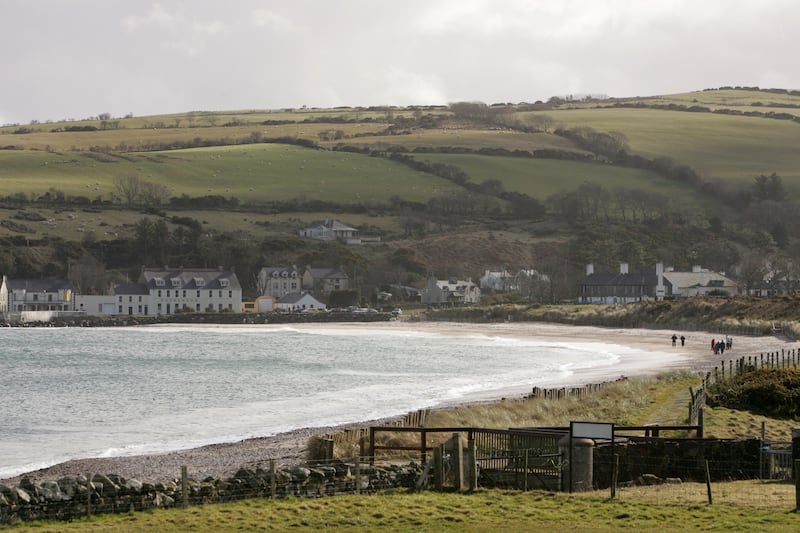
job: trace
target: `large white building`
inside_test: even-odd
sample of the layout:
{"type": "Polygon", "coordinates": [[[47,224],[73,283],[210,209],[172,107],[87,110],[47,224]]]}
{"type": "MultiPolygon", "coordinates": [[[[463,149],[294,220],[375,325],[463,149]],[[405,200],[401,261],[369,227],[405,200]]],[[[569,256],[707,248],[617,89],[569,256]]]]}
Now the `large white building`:
{"type": "Polygon", "coordinates": [[[144,315],[173,314],[183,312],[242,312],[242,290],[235,272],[219,269],[174,269],[165,268],[145,268],[142,273],[140,283],[117,285],[113,290],[117,307],[116,314],[144,315]]]}

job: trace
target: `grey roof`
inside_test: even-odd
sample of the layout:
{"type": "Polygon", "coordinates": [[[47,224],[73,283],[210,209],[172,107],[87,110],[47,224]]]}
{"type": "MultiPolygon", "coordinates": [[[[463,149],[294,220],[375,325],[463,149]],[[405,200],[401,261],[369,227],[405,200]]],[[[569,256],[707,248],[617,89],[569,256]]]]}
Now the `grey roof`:
{"type": "Polygon", "coordinates": [[[149,294],[148,290],[146,285],[141,283],[131,283],[127,284],[118,284],[113,287],[113,293],[116,295],[145,295],[149,294]]]}
{"type": "Polygon", "coordinates": [[[308,268],[307,270],[311,275],[315,279],[348,279],[347,274],[343,272],[340,268],[308,268]]]}
{"type": "Polygon", "coordinates": [[[279,276],[285,272],[290,277],[292,273],[296,273],[301,276],[301,273],[295,265],[291,267],[264,267],[260,270],[267,276],[272,277],[276,272],[279,276]]]}
{"type": "Polygon", "coordinates": [[[231,271],[216,269],[170,269],[144,268],[141,278],[148,289],[162,288],[199,289],[241,289],[237,276],[231,271]],[[164,280],[164,285],[157,285],[156,280],[160,278],[164,280]],[[222,284],[221,280],[227,280],[227,285],[222,284]],[[177,284],[172,284],[175,279],[179,280],[177,284]]]}
{"type": "Polygon", "coordinates": [[[323,304],[315,298],[311,295],[307,293],[292,293],[284,296],[278,299],[276,303],[285,304],[292,304],[296,303],[305,298],[313,300],[321,305],[323,304]]]}
{"type": "Polygon", "coordinates": [[[7,286],[9,290],[23,290],[31,292],[58,292],[61,290],[72,290],[72,282],[62,279],[11,279],[7,278],[7,286]]]}
{"type": "Polygon", "coordinates": [[[722,281],[724,287],[733,287],[737,286],[736,282],[721,274],[711,271],[706,270],[699,272],[678,272],[672,271],[664,272],[664,277],[672,283],[674,287],[682,288],[693,287],[700,287],[709,286],[709,281],[722,281]]]}
{"type": "Polygon", "coordinates": [[[330,219],[326,219],[321,221],[313,221],[310,226],[311,228],[318,227],[322,227],[336,231],[357,231],[356,228],[351,227],[346,225],[342,223],[337,220],[330,219]]]}
{"type": "Polygon", "coordinates": [[[634,273],[628,273],[624,274],[618,273],[593,273],[583,278],[578,284],[582,285],[609,286],[656,286],[658,283],[658,277],[654,272],[634,273]]]}

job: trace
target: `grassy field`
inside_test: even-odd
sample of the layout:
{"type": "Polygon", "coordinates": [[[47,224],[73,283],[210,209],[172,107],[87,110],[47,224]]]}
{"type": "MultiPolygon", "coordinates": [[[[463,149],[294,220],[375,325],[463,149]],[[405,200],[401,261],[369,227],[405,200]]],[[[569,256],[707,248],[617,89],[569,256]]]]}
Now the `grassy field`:
{"type": "MultiPolygon", "coordinates": [[[[381,201],[394,194],[415,201],[428,198],[438,190],[447,190],[447,185],[433,178],[427,188],[419,175],[386,164],[350,156],[291,148],[260,145],[139,153],[140,147],[202,139],[233,143],[256,136],[264,138],[290,137],[307,139],[328,147],[341,143],[384,149],[398,144],[409,149],[447,147],[580,151],[572,142],[551,133],[519,133],[497,128],[471,127],[456,123],[442,128],[417,130],[407,135],[380,135],[392,122],[385,110],[343,109],[253,110],[178,113],[170,115],[119,119],[119,128],[92,132],[51,132],[53,128],[101,124],[96,121],[28,125],[33,133],[13,134],[17,127],[0,127],[0,146],[14,146],[24,150],[0,150],[0,181],[4,192],[40,193],[51,187],[92,198],[110,194],[114,176],[133,171],[169,186],[173,194],[230,194],[246,201],[252,199],[323,198],[338,201],[355,198],[365,201],[381,201]],[[107,146],[121,153],[105,158],[116,163],[101,164],[100,156],[83,152],[94,146],[107,146]],[[340,130],[344,137],[335,141],[321,141],[321,132],[340,130]],[[371,120],[357,123],[308,123],[314,119],[371,120]],[[263,125],[263,121],[293,121],[283,125],[263,125]]],[[[625,133],[632,151],[649,158],[666,157],[691,166],[705,178],[749,186],[756,175],[778,173],[789,191],[800,192],[800,124],[784,120],[639,108],[597,108],[613,101],[588,103],[572,102],[553,110],[515,113],[523,122],[540,113],[550,116],[554,127],[588,126],[602,132],[617,131],[625,133]]],[[[526,162],[496,158],[443,158],[462,167],[477,181],[495,178],[503,180],[507,190],[519,190],[540,198],[589,181],[612,188],[636,182],[636,187],[683,195],[679,185],[656,178],[647,172],[624,169],[606,169],[557,160],[526,162]]],[[[798,105],[800,97],[762,92],[727,90],[698,92],[629,99],[633,102],[661,105],[671,103],[747,110],[795,112],[792,108],[768,107],[773,105],[798,105]]],[[[413,115],[414,109],[393,109],[394,117],[413,115]]],[[[435,107],[421,112],[443,114],[448,111],[435,107]]]]}
{"type": "Polygon", "coordinates": [[[625,134],[632,152],[649,158],[668,157],[679,163],[687,164],[707,179],[718,179],[749,185],[755,176],[775,172],[782,176],[786,186],[796,192],[800,186],[800,152],[794,148],[800,144],[800,124],[788,121],[761,118],[647,109],[606,109],[570,109],[544,112],[558,124],[567,127],[587,126],[603,132],[616,131],[625,134]]]}
{"type": "MultiPolygon", "coordinates": [[[[625,494],[612,501],[607,494],[569,494],[534,491],[528,493],[483,490],[470,494],[436,493],[389,493],[367,496],[350,495],[311,500],[258,500],[194,507],[184,510],[162,510],[151,512],[101,516],[69,523],[33,523],[0,529],[17,532],[81,532],[104,533],[117,532],[140,533],[157,531],[162,533],[192,531],[199,533],[238,531],[325,531],[416,532],[484,532],[499,529],[510,532],[549,531],[582,531],[605,532],[632,531],[750,531],[791,532],[800,529],[800,515],[786,508],[762,509],[746,509],[727,503],[708,505],[702,502],[705,486],[696,486],[701,501],[690,502],[655,488],[650,492],[658,493],[659,503],[626,500],[625,494]]],[[[794,486],[785,484],[777,489],[784,494],[794,490],[794,486]]]]}
{"type": "Polygon", "coordinates": [[[548,159],[535,159],[473,155],[441,154],[421,154],[416,157],[420,160],[455,165],[470,175],[472,182],[479,183],[491,179],[497,179],[502,182],[506,190],[523,192],[542,201],[556,193],[574,189],[585,183],[592,183],[601,185],[609,191],[619,188],[638,189],[681,198],[688,203],[698,194],[692,187],[665,179],[652,172],[641,169],[622,168],[609,165],[548,159]]]}
{"type": "Polygon", "coordinates": [[[77,195],[108,200],[116,190],[116,177],[134,174],[146,181],[159,183],[169,188],[170,197],[185,194],[191,196],[218,195],[239,198],[242,202],[286,200],[298,198],[323,200],[344,203],[385,203],[392,195],[423,203],[434,196],[460,188],[443,179],[413,170],[387,160],[358,154],[330,152],[279,144],[254,144],[190,149],[176,151],[116,154],[31,152],[27,151],[0,151],[0,182],[8,194],[17,191],[39,195],[53,188],[72,196],[77,195]]]}

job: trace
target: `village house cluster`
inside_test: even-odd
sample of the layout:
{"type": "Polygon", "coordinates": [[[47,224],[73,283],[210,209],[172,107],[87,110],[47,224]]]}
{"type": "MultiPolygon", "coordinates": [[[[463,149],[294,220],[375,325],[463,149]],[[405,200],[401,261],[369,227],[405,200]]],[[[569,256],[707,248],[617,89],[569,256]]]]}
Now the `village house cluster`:
{"type": "MultiPolygon", "coordinates": [[[[106,294],[78,294],[71,282],[63,279],[16,279],[3,276],[0,285],[0,312],[5,320],[46,321],[58,315],[112,316],[116,315],[151,316],[181,313],[227,313],[312,312],[327,311],[332,292],[354,289],[350,278],[343,267],[264,266],[256,275],[257,295],[253,300],[243,300],[242,288],[236,273],[231,268],[197,268],[143,267],[138,281],[113,285],[106,294]]],[[[593,264],[586,265],[586,275],[577,282],[577,302],[584,304],[611,304],[712,295],[731,296],[741,292],[738,283],[722,274],[695,265],[690,272],[681,272],[657,263],[652,270],[630,273],[627,263],[621,263],[618,272],[595,272],[593,264]]],[[[413,302],[430,306],[455,306],[477,304],[485,293],[514,293],[528,301],[548,301],[551,278],[531,267],[510,272],[504,268],[499,270],[486,270],[477,284],[470,279],[439,279],[431,276],[423,288],[401,287],[413,302]]],[[[356,229],[334,220],[323,220],[299,231],[306,238],[326,241],[337,240],[357,245],[380,241],[377,237],[361,237],[356,229]]],[[[381,292],[377,296],[378,302],[390,302],[393,294],[381,292]]]]}

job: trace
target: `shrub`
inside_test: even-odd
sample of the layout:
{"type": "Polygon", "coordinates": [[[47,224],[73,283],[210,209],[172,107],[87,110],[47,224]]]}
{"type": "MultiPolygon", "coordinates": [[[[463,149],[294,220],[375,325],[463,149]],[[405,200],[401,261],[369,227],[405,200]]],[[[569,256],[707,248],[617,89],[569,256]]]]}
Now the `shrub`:
{"type": "Polygon", "coordinates": [[[800,370],[792,369],[767,369],[763,368],[748,371],[737,375],[733,380],[717,384],[712,387],[708,399],[708,404],[712,406],[722,406],[734,409],[748,410],[776,418],[792,419],[800,417],[800,370]]]}

